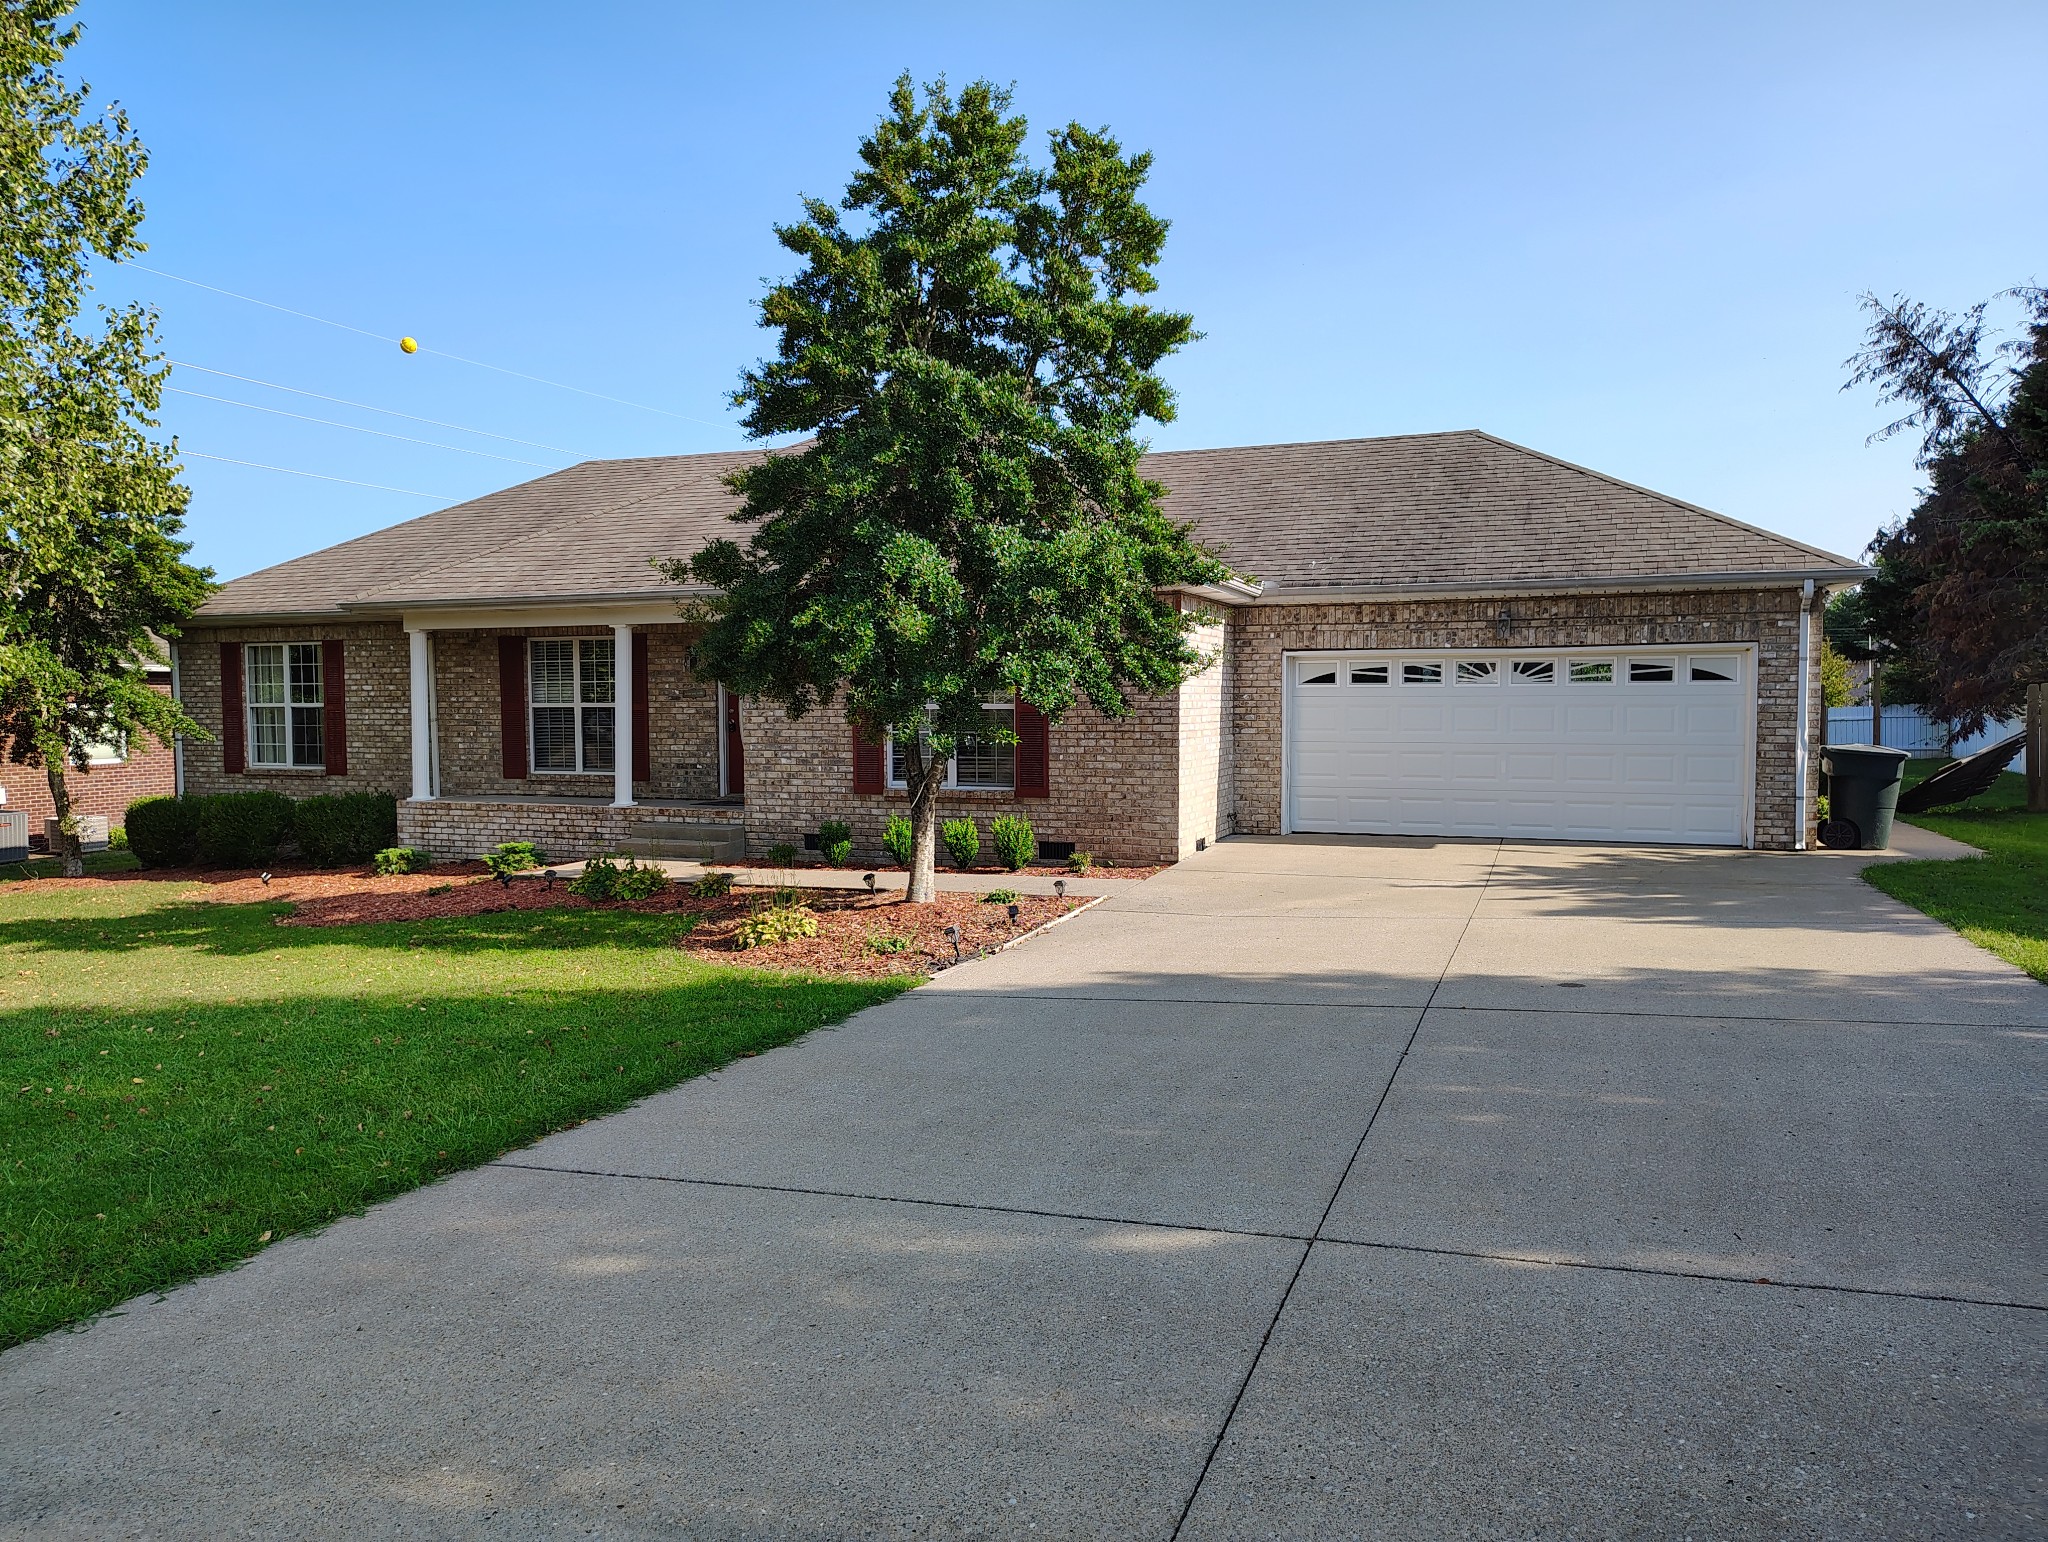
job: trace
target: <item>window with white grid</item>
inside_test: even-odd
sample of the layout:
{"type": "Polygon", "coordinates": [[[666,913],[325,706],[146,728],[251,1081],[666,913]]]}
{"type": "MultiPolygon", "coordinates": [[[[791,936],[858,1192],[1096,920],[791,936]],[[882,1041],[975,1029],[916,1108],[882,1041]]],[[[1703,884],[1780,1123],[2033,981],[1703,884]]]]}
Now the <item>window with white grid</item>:
{"type": "Polygon", "coordinates": [[[537,772],[611,772],[615,767],[616,677],[613,639],[534,639],[530,641],[529,678],[532,769],[537,772]]]}
{"type": "Polygon", "coordinates": [[[257,767],[319,769],[325,762],[322,649],[319,643],[248,644],[245,649],[245,693],[248,717],[249,764],[257,767]]]}

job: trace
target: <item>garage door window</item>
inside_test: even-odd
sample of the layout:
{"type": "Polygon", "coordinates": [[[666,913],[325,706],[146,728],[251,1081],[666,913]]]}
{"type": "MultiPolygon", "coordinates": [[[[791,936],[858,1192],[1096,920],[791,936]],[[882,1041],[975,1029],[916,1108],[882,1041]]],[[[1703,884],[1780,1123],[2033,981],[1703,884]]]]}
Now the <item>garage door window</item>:
{"type": "Polygon", "coordinates": [[[1739,678],[1739,662],[1733,657],[1697,658],[1690,660],[1690,679],[1695,682],[1733,682],[1739,678]]]}
{"type": "Polygon", "coordinates": [[[1569,666],[1569,679],[1573,684],[1608,683],[1614,679],[1614,664],[1610,661],[1591,661],[1573,660],[1569,666]]]}
{"type": "Polygon", "coordinates": [[[1457,683],[1464,685],[1489,685],[1498,683],[1498,662],[1491,660],[1461,661],[1457,663],[1455,675],[1457,683]]]}
{"type": "Polygon", "coordinates": [[[1402,682],[1406,685],[1440,685],[1443,680],[1443,667],[1441,663],[1427,663],[1409,662],[1402,665],[1402,682]]]}
{"type": "Polygon", "coordinates": [[[1540,660],[1518,660],[1513,663],[1511,677],[1514,681],[1533,683],[1551,683],[1555,677],[1555,661],[1544,659],[1540,660]]]}
{"type": "Polygon", "coordinates": [[[1334,667],[1326,668],[1306,667],[1303,672],[1300,683],[1305,686],[1333,686],[1337,684],[1337,674],[1334,667]]]}
{"type": "Polygon", "coordinates": [[[1372,665],[1352,665],[1349,670],[1349,681],[1353,686],[1370,685],[1383,686],[1390,683],[1390,667],[1384,663],[1372,665]]]}
{"type": "Polygon", "coordinates": [[[1671,683],[1674,679],[1674,663],[1669,660],[1658,660],[1652,661],[1632,660],[1629,665],[1629,679],[1631,683],[1671,683]]]}

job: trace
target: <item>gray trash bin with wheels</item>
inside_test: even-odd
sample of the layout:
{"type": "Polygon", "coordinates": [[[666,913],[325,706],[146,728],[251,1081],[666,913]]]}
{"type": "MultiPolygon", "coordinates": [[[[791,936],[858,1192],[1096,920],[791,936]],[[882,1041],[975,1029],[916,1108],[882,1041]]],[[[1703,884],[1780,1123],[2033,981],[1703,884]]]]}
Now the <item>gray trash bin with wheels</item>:
{"type": "Polygon", "coordinates": [[[1830,825],[1853,827],[1853,831],[1823,830],[1825,846],[1887,850],[1905,762],[1911,757],[1905,750],[1869,745],[1839,746],[1825,746],[1821,765],[1830,778],[1830,825]]]}

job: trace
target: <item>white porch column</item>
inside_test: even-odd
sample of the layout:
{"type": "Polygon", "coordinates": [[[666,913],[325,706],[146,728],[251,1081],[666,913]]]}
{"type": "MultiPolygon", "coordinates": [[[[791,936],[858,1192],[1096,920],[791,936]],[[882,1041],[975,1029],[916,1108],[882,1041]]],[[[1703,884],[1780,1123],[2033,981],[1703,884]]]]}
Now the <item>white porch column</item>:
{"type": "Polygon", "coordinates": [[[408,629],[410,657],[411,797],[412,801],[427,801],[433,797],[431,696],[432,692],[432,675],[429,633],[423,629],[408,629]]]}
{"type": "Polygon", "coordinates": [[[630,807],[634,805],[633,782],[633,634],[631,625],[614,625],[615,645],[614,685],[615,735],[614,807],[630,807]]]}

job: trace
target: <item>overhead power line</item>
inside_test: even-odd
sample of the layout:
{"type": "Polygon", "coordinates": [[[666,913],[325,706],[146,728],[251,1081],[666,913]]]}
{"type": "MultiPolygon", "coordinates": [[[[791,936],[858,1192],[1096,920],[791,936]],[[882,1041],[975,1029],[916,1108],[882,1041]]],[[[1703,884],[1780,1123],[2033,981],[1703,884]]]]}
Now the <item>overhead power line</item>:
{"type": "Polygon", "coordinates": [[[397,441],[547,470],[561,469],[550,465],[460,446],[455,446],[353,424],[319,418],[272,407],[249,403],[173,386],[165,389],[172,393],[308,422],[386,438],[397,441]]]}
{"type": "Polygon", "coordinates": [[[213,461],[340,483],[377,490],[393,492],[448,503],[460,501],[451,497],[300,470],[200,452],[180,447],[177,453],[182,457],[202,458],[213,461]]]}
{"type": "MultiPolygon", "coordinates": [[[[419,345],[418,352],[600,400],[705,426],[724,428],[728,425],[621,398],[419,345]]],[[[398,341],[386,335],[181,276],[125,258],[121,264],[167,279],[327,326],[384,342],[398,341]]]]}
{"type": "Polygon", "coordinates": [[[584,452],[465,426],[359,402],[172,359],[174,368],[191,370],[275,390],[460,432],[545,450],[579,459],[590,459],[584,452]]]}

